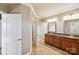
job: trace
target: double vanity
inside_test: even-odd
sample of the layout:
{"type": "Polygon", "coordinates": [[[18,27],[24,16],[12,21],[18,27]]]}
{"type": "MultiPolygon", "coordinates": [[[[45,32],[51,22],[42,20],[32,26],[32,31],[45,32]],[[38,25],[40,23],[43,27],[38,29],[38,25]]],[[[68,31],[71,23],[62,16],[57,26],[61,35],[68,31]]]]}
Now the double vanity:
{"type": "Polygon", "coordinates": [[[79,55],[79,36],[77,35],[71,35],[67,34],[55,33],[49,33],[45,34],[45,43],[58,48],[68,52],[75,55],[79,55]]]}

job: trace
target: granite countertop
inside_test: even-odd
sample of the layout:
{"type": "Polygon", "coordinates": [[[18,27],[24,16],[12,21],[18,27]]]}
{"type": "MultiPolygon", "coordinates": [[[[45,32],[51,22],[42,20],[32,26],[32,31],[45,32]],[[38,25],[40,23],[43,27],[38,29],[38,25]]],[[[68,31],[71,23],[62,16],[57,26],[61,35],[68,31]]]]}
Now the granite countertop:
{"type": "Polygon", "coordinates": [[[47,33],[47,34],[52,35],[63,37],[69,38],[78,39],[79,39],[79,37],[77,36],[71,35],[59,34],[55,33],[57,34],[53,33],[55,34],[51,33],[47,33]]]}

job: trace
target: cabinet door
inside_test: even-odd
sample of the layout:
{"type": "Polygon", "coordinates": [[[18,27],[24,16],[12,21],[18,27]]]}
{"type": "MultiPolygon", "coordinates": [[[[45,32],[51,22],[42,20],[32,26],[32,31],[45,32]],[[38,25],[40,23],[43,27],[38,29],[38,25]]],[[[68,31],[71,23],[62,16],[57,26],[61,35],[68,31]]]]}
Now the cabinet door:
{"type": "Polygon", "coordinates": [[[70,44],[71,44],[69,40],[66,40],[65,43],[66,47],[65,45],[65,50],[69,52],[70,52],[70,44]]]}
{"type": "Polygon", "coordinates": [[[60,38],[58,36],[54,36],[54,45],[59,48],[60,48],[60,38]]]}
{"type": "Polygon", "coordinates": [[[48,34],[45,34],[45,43],[49,43],[48,42],[49,37],[48,34]]]}
{"type": "Polygon", "coordinates": [[[51,34],[49,37],[49,44],[52,45],[53,45],[54,41],[53,40],[53,36],[51,34]]]}
{"type": "Polygon", "coordinates": [[[66,47],[66,43],[64,39],[65,38],[61,39],[61,49],[64,49],[64,51],[66,47]]]}
{"type": "Polygon", "coordinates": [[[76,54],[79,55],[79,40],[75,40],[77,41],[76,51],[77,49],[76,54]]]}
{"type": "Polygon", "coordinates": [[[71,42],[67,41],[65,38],[61,40],[61,48],[69,52],[70,50],[70,43],[71,42]]]}
{"type": "Polygon", "coordinates": [[[79,43],[79,40],[76,40],[77,43],[79,43]]]}
{"type": "Polygon", "coordinates": [[[77,53],[77,43],[76,42],[72,42],[71,40],[70,44],[71,48],[70,49],[70,53],[75,54],[77,53]]]}
{"type": "Polygon", "coordinates": [[[77,50],[76,54],[79,55],[79,40],[77,40],[77,45],[76,50],[77,50]]]}
{"type": "Polygon", "coordinates": [[[51,45],[54,45],[54,38],[52,34],[51,39],[51,45]]]}
{"type": "Polygon", "coordinates": [[[77,49],[76,54],[79,55],[79,43],[77,43],[76,51],[77,49]]]}
{"type": "Polygon", "coordinates": [[[69,52],[73,54],[76,54],[76,40],[71,38],[66,38],[67,42],[66,50],[69,52]]]}

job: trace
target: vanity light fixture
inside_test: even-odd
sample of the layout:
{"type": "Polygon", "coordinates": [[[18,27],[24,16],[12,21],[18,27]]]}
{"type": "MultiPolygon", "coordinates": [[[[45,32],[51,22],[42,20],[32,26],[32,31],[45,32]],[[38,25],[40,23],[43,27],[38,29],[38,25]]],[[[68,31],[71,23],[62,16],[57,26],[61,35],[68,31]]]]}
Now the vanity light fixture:
{"type": "Polygon", "coordinates": [[[50,18],[52,19],[48,19],[47,22],[56,22],[57,20],[57,18],[50,18]]]}

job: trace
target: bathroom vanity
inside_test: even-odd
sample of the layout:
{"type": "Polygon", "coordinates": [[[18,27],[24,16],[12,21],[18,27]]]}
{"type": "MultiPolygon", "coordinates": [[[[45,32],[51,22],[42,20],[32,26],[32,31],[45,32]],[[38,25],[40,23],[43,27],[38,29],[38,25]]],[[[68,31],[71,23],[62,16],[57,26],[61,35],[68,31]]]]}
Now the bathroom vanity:
{"type": "Polygon", "coordinates": [[[79,36],[77,35],[71,35],[67,34],[55,33],[49,33],[45,34],[45,43],[58,48],[68,52],[75,55],[79,55],[79,36]]]}

